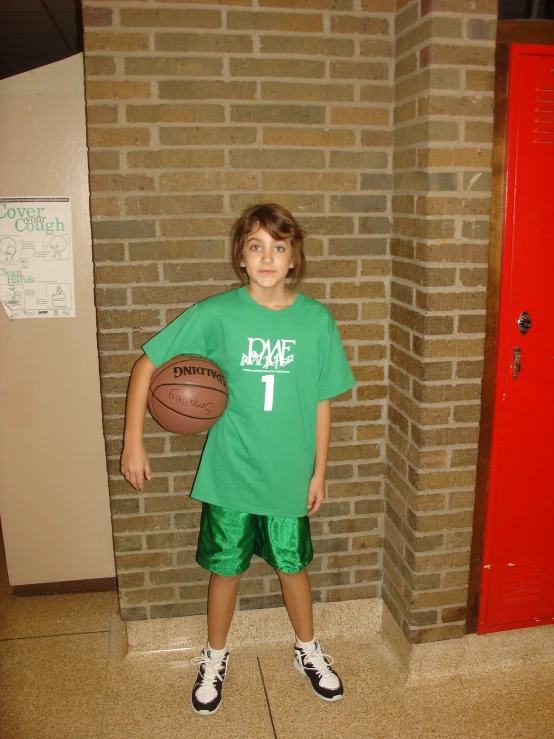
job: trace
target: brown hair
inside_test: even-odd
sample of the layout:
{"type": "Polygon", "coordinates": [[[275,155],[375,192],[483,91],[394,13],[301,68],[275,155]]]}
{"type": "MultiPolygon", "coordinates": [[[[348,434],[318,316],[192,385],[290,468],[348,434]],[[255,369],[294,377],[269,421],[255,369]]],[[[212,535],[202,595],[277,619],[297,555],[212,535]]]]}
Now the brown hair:
{"type": "Polygon", "coordinates": [[[232,266],[235,273],[243,283],[247,283],[248,278],[245,270],[240,264],[246,239],[249,234],[261,228],[269,233],[275,240],[290,240],[292,248],[292,260],[294,265],[289,271],[288,276],[291,280],[290,288],[294,289],[301,281],[305,273],[306,263],[303,247],[304,233],[291,213],[280,205],[273,203],[258,203],[247,208],[233,225],[231,232],[232,266]]]}

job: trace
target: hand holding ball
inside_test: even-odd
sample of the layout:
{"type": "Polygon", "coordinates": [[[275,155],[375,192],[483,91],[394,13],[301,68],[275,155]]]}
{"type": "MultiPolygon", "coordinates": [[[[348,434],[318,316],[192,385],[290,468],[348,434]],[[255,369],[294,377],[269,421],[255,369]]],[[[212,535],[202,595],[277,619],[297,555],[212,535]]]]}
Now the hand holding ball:
{"type": "Polygon", "coordinates": [[[152,376],[147,399],[148,408],[154,420],[167,430],[177,434],[192,435],[211,428],[219,419],[227,406],[228,392],[227,382],[220,368],[209,360],[201,357],[178,355],[157,368],[152,376]]]}

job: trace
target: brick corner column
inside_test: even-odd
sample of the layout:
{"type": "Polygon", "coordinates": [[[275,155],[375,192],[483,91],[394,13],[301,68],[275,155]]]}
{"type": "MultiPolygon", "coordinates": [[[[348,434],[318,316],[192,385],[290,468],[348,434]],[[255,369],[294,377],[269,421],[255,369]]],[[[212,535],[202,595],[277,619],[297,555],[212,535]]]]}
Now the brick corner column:
{"type": "Polygon", "coordinates": [[[383,599],[410,642],[416,643],[461,637],[465,632],[467,590],[482,374],[491,175],[492,124],[496,6],[488,0],[465,1],[415,0],[398,3],[396,18],[396,53],[393,222],[390,342],[390,391],[388,429],[383,599]]]}

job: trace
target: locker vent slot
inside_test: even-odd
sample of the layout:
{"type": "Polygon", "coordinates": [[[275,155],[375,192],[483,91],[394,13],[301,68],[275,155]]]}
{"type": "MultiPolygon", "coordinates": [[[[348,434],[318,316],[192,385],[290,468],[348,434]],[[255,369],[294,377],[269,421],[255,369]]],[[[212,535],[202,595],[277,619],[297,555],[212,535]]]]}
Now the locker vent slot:
{"type": "Polygon", "coordinates": [[[534,143],[543,144],[554,144],[554,89],[542,88],[537,88],[535,97],[534,118],[533,125],[534,143]]]}
{"type": "Polygon", "coordinates": [[[502,603],[506,606],[518,606],[528,603],[540,602],[545,594],[545,577],[546,559],[540,559],[530,559],[522,560],[518,563],[505,565],[502,589],[502,603]]]}

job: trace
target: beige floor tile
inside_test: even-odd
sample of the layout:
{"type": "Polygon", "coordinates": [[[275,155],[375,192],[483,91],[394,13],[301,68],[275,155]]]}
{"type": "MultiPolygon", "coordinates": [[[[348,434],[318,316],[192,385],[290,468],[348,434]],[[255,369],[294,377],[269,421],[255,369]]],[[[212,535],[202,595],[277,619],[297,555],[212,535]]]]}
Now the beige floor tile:
{"type": "Polygon", "coordinates": [[[326,639],[323,645],[325,650],[333,656],[334,664],[345,686],[345,697],[338,703],[326,703],[315,696],[308,681],[293,668],[293,646],[259,649],[260,660],[272,715],[278,739],[315,739],[324,736],[353,739],[400,739],[399,707],[390,684],[390,667],[380,653],[381,649],[376,638],[360,646],[345,641],[326,639]]]}
{"type": "Polygon", "coordinates": [[[213,717],[197,717],[190,707],[190,694],[197,670],[188,661],[195,655],[188,652],[176,655],[140,656],[128,658],[116,666],[110,661],[104,729],[104,739],[142,739],[191,739],[199,735],[206,739],[273,739],[273,732],[257,661],[253,649],[240,649],[231,655],[228,676],[225,682],[222,707],[213,717]]]}
{"type": "Polygon", "coordinates": [[[2,541],[0,536],[0,640],[32,637],[105,631],[109,631],[113,600],[117,598],[114,592],[109,592],[74,594],[64,594],[49,596],[13,596],[11,587],[9,583],[2,541]]]}
{"type": "Polygon", "coordinates": [[[109,634],[101,633],[15,640],[0,642],[0,730],[2,739],[101,739],[108,643],[109,634]]]}
{"type": "Polygon", "coordinates": [[[24,596],[18,597],[11,595],[2,598],[2,607],[0,611],[0,640],[66,634],[89,633],[109,630],[112,604],[115,594],[111,592],[102,592],[98,593],[66,594],[47,596],[24,596]]]}
{"type": "Polygon", "coordinates": [[[522,669],[494,670],[487,674],[437,680],[422,680],[398,691],[397,696],[401,704],[403,715],[411,717],[411,728],[405,735],[407,739],[419,739],[423,736],[444,739],[548,739],[554,738],[554,710],[551,698],[554,685],[554,678],[541,679],[540,670],[522,669]]]}
{"type": "MultiPolygon", "coordinates": [[[[552,739],[554,735],[554,672],[551,667],[534,665],[530,667],[509,668],[502,670],[495,670],[487,675],[467,676],[461,680],[467,695],[472,717],[479,725],[488,729],[489,738],[492,731],[507,739],[552,739]]],[[[487,736],[484,728],[478,736],[487,736]]]]}
{"type": "MultiPolygon", "coordinates": [[[[482,734],[467,733],[471,727],[472,719],[466,720],[467,696],[460,679],[456,677],[448,677],[435,680],[421,680],[404,687],[398,687],[395,694],[399,702],[404,725],[400,736],[404,739],[476,739],[482,734]]],[[[488,734],[488,739],[496,739],[500,735],[488,734]]]]}

